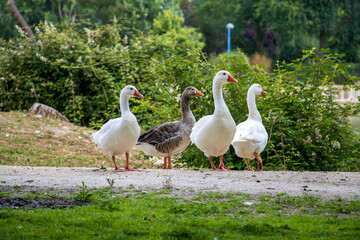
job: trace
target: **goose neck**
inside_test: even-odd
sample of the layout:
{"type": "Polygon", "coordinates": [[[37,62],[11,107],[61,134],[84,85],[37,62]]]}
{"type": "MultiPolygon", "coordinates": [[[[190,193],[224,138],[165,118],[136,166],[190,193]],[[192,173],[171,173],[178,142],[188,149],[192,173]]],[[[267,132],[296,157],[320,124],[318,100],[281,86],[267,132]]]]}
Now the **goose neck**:
{"type": "Polygon", "coordinates": [[[185,120],[193,120],[195,123],[195,118],[190,108],[190,98],[187,96],[183,94],[181,98],[181,107],[182,119],[185,120]]]}
{"type": "Polygon", "coordinates": [[[262,119],[260,114],[258,110],[257,109],[256,102],[256,98],[254,93],[250,92],[249,91],[247,98],[247,102],[249,113],[248,119],[256,120],[257,121],[262,122],[262,119]]]}
{"type": "Polygon", "coordinates": [[[213,87],[213,94],[215,109],[215,114],[222,111],[227,110],[228,112],[228,109],[225,102],[223,97],[222,88],[223,84],[221,84],[214,82],[213,87]]]}
{"type": "Polygon", "coordinates": [[[120,95],[120,107],[122,115],[126,114],[130,112],[129,103],[129,98],[128,96],[120,95]]]}

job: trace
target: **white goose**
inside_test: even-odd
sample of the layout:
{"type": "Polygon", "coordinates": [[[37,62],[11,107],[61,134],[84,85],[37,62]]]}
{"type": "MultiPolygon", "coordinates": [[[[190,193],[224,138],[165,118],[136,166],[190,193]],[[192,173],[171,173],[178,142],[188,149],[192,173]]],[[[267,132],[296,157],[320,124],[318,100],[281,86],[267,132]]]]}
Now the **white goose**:
{"type": "Polygon", "coordinates": [[[112,119],[102,126],[100,130],[92,134],[92,141],[106,153],[111,157],[115,166],[115,171],[126,171],[135,170],[129,167],[129,153],[136,143],[138,138],[140,134],[140,128],[138,124],[135,116],[130,112],[129,105],[129,97],[138,97],[142,98],[144,96],[133,86],[127,86],[122,89],[120,96],[120,104],[121,112],[122,116],[120,118],[112,119]],[[126,154],[126,164],[124,169],[118,168],[115,161],[115,155],[126,154]]]}
{"type": "Polygon", "coordinates": [[[259,156],[261,152],[265,149],[267,143],[268,135],[265,128],[262,123],[262,119],[260,114],[256,107],[255,96],[261,94],[266,95],[266,93],[259,84],[254,84],[248,89],[247,99],[247,103],[249,111],[248,119],[238,125],[235,136],[232,142],[234,148],[237,156],[244,158],[247,165],[248,170],[252,171],[247,160],[256,158],[258,162],[257,166],[257,170],[262,170],[262,161],[259,156]]]}
{"type": "Polygon", "coordinates": [[[237,80],[230,75],[227,71],[219,71],[214,78],[212,87],[215,109],[214,114],[202,117],[195,125],[190,136],[191,140],[200,150],[204,152],[205,156],[209,158],[210,163],[213,170],[219,170],[224,171],[229,170],[224,165],[222,156],[228,149],[234,136],[236,129],[236,125],[226,104],[223,98],[222,91],[222,86],[229,82],[237,82],[237,80]],[[218,169],[216,169],[212,161],[212,156],[220,156],[220,163],[218,169]]]}

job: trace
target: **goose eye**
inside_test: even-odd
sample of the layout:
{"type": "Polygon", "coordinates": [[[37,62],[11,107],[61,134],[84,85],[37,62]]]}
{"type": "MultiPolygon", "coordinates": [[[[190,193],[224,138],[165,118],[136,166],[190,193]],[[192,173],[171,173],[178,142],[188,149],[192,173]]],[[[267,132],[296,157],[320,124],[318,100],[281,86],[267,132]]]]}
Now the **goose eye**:
{"type": "Polygon", "coordinates": [[[223,73],[223,75],[226,75],[226,73],[223,73]]]}
{"type": "Polygon", "coordinates": [[[131,92],[133,89],[134,88],[130,88],[131,92]]]}

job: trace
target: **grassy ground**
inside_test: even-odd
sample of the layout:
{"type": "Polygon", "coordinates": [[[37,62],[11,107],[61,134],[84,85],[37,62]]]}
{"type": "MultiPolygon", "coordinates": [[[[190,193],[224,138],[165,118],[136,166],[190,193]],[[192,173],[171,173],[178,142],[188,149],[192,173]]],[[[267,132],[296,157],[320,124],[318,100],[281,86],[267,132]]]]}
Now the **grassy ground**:
{"type": "Polygon", "coordinates": [[[165,196],[171,190],[147,193],[140,190],[114,190],[107,188],[85,193],[82,189],[75,197],[92,200],[90,205],[65,209],[38,209],[34,210],[18,209],[0,209],[0,239],[7,239],[281,239],[360,239],[360,200],[356,199],[346,202],[340,198],[329,201],[321,201],[313,196],[291,197],[285,194],[280,194],[276,197],[264,196],[255,199],[245,194],[220,194],[200,195],[191,199],[176,198],[165,196]]]}
{"type": "MultiPolygon", "coordinates": [[[[90,137],[94,130],[77,126],[71,123],[67,123],[53,118],[38,118],[35,116],[20,112],[0,112],[0,165],[16,165],[20,166],[27,165],[33,166],[82,167],[113,167],[110,157],[106,155],[92,143],[90,137]]],[[[145,168],[154,166],[154,162],[145,159],[141,156],[132,158],[132,166],[145,168]]],[[[116,160],[119,166],[123,166],[125,163],[124,157],[119,156],[116,160]]]]}
{"type": "MultiPolygon", "coordinates": [[[[360,239],[360,198],[349,201],[340,198],[332,200],[324,200],[308,195],[301,197],[292,197],[281,193],[277,197],[263,196],[256,198],[242,193],[232,194],[219,194],[199,195],[190,199],[172,197],[167,194],[171,192],[171,187],[159,192],[146,192],[141,190],[127,189],[103,188],[90,192],[83,186],[75,196],[68,196],[84,201],[90,201],[89,205],[50,209],[0,208],[0,239],[281,239],[360,239]]],[[[12,165],[113,167],[110,159],[94,146],[90,140],[92,130],[54,119],[39,118],[19,112],[0,112],[0,164],[12,165]]],[[[56,192],[49,195],[42,193],[29,193],[20,197],[27,198],[47,197],[56,198],[56,192]]],[[[154,162],[139,160],[133,166],[153,167],[154,162]]],[[[0,198],[15,198],[16,193],[0,191],[0,198]]]]}

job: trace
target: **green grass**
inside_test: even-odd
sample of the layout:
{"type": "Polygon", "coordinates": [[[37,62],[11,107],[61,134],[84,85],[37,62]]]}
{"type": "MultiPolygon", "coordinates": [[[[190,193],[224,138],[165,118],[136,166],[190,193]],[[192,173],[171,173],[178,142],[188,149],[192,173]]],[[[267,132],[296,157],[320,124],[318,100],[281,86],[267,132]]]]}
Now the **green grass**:
{"type": "Polygon", "coordinates": [[[325,239],[360,239],[360,199],[346,201],[340,198],[326,201],[310,196],[296,197],[281,195],[275,197],[267,196],[252,198],[245,194],[220,194],[200,195],[191,199],[186,199],[167,196],[165,192],[153,192],[146,194],[138,191],[128,192],[99,189],[91,194],[92,205],[63,209],[38,209],[34,210],[18,209],[0,209],[0,239],[7,239],[325,239]],[[252,201],[254,204],[245,204],[252,201]]]}
{"type": "MultiPolygon", "coordinates": [[[[0,165],[33,166],[68,167],[102,167],[113,168],[113,164],[110,158],[105,154],[91,142],[91,134],[96,131],[85,127],[80,127],[70,123],[63,122],[57,119],[44,117],[39,119],[35,116],[20,112],[0,112],[0,165]]],[[[135,156],[131,159],[133,167],[142,168],[153,166],[152,162],[144,160],[142,155],[134,151],[135,156]]],[[[124,156],[117,156],[117,163],[121,166],[125,164],[124,156]]]]}

